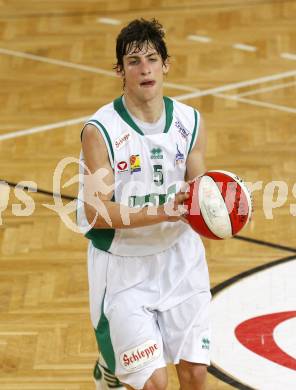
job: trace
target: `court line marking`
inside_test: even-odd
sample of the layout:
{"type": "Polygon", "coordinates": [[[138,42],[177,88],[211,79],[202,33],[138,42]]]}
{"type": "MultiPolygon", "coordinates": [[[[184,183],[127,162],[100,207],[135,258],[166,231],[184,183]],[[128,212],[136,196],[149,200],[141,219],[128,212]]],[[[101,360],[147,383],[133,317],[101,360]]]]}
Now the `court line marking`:
{"type": "Polygon", "coordinates": [[[240,43],[236,43],[232,45],[232,48],[244,51],[253,52],[257,51],[257,48],[254,46],[244,44],[240,43]]]}
{"type": "Polygon", "coordinates": [[[11,50],[3,48],[0,48],[0,54],[3,54],[18,57],[36,61],[42,62],[54,65],[58,65],[61,66],[80,70],[110,76],[114,76],[115,78],[115,73],[111,71],[108,71],[103,69],[90,66],[87,65],[77,64],[70,62],[62,60],[55,59],[47,57],[31,54],[19,51],[11,50]]]}
{"type": "Polygon", "coordinates": [[[296,60],[296,54],[292,53],[281,53],[280,57],[285,59],[292,60],[296,60]]]}
{"type": "MultiPolygon", "coordinates": [[[[235,283],[239,282],[245,278],[252,275],[256,274],[256,273],[273,267],[279,264],[295,260],[295,255],[287,257],[278,259],[266,264],[260,265],[243,272],[227,279],[222,282],[211,288],[211,292],[214,298],[218,294],[226,288],[231,287],[235,283]]],[[[231,374],[227,373],[218,366],[212,363],[209,367],[208,370],[211,374],[225,382],[239,389],[249,390],[253,390],[253,388],[249,387],[245,384],[240,382],[231,376],[231,374]]],[[[249,242],[250,239],[246,237],[239,237],[249,242]]],[[[268,245],[273,247],[276,245],[268,243],[268,245]]],[[[257,239],[253,241],[256,243],[257,239]]],[[[295,251],[292,249],[293,253],[295,251]]],[[[233,238],[237,238],[236,236],[233,238]]]]}
{"type": "Polygon", "coordinates": [[[40,333],[37,331],[2,331],[4,332],[0,332],[0,336],[16,336],[33,335],[37,335],[40,333]]]}
{"type": "Polygon", "coordinates": [[[233,95],[231,96],[242,97],[252,95],[263,92],[269,92],[274,90],[287,88],[296,84],[296,81],[293,81],[293,82],[278,84],[277,85],[263,88],[261,88],[249,91],[235,95],[233,95]]]}
{"type": "Polygon", "coordinates": [[[15,183],[5,180],[0,179],[0,187],[1,185],[3,186],[8,184],[10,187],[14,188],[18,187],[22,189],[27,191],[44,195],[48,195],[52,197],[56,197],[59,198],[60,196],[64,199],[70,200],[74,200],[78,198],[69,195],[56,193],[54,192],[38,188],[34,188],[27,186],[22,185],[19,183],[15,183]]]}
{"type": "Polygon", "coordinates": [[[73,125],[85,122],[89,119],[90,115],[89,116],[81,117],[62,121],[50,124],[43,125],[27,129],[15,131],[13,132],[0,135],[0,141],[20,137],[26,135],[52,130],[60,127],[64,127],[66,126],[73,125]]]}
{"type": "MultiPolygon", "coordinates": [[[[110,71],[100,68],[90,66],[86,65],[73,63],[68,61],[59,60],[47,57],[26,53],[24,52],[11,50],[3,48],[0,48],[0,54],[8,55],[27,59],[46,63],[75,69],[108,76],[114,77],[118,77],[114,71],[110,71]]],[[[177,84],[173,83],[166,83],[165,81],[164,85],[165,87],[192,92],[198,92],[201,90],[194,88],[190,87],[186,85],[177,84]]]]}
{"type": "MultiPolygon", "coordinates": [[[[212,95],[226,99],[235,100],[254,105],[295,113],[295,109],[284,106],[280,106],[249,99],[245,99],[234,96],[236,95],[230,96],[221,94],[219,93],[239,88],[259,84],[259,83],[277,80],[287,77],[291,77],[296,75],[296,70],[265,76],[259,78],[228,84],[218,87],[212,88],[202,91],[190,87],[172,83],[167,83],[177,89],[189,90],[193,89],[193,92],[187,94],[176,96],[173,98],[180,101],[203,96],[212,95]]],[[[103,70],[99,68],[96,68],[48,58],[11,50],[0,48],[0,53],[26,58],[30,59],[79,69],[103,74],[114,77],[117,77],[113,72],[103,70]]],[[[85,117],[75,118],[54,123],[17,131],[0,135],[0,141],[4,140],[54,129],[61,127],[85,122],[89,117],[85,117]]]]}
{"type": "Polygon", "coordinates": [[[165,87],[174,89],[178,90],[182,90],[190,92],[201,92],[201,90],[199,89],[188,86],[185,85],[172,83],[168,82],[164,82],[164,84],[163,84],[165,87]]]}
{"type": "Polygon", "coordinates": [[[274,103],[265,102],[251,99],[241,98],[235,95],[214,94],[212,94],[216,97],[244,103],[251,105],[267,108],[269,108],[280,111],[296,114],[296,108],[292,108],[287,106],[272,104],[274,103]]]}
{"type": "MultiPolygon", "coordinates": [[[[263,240],[254,239],[254,238],[237,235],[232,238],[252,243],[264,246],[272,247],[273,248],[282,250],[294,253],[296,254],[296,247],[294,248],[278,244],[274,244],[263,240]]],[[[266,265],[271,264],[269,263],[265,265],[268,266],[266,265]]]]}
{"type": "Polygon", "coordinates": [[[232,83],[221,86],[208,89],[198,92],[194,92],[182,95],[176,96],[174,98],[180,101],[209,95],[213,95],[217,93],[224,92],[231,90],[258,84],[265,82],[275,81],[281,79],[289,77],[294,77],[296,74],[296,70],[291,70],[293,71],[289,71],[261,77],[244,81],[232,83]]]}
{"type": "Polygon", "coordinates": [[[188,40],[195,41],[203,43],[207,43],[212,42],[212,38],[211,38],[207,36],[197,35],[188,35],[187,38],[188,40]]]}
{"type": "MultiPolygon", "coordinates": [[[[255,239],[254,238],[237,235],[232,238],[239,240],[245,241],[250,243],[269,247],[283,250],[289,252],[296,253],[296,248],[294,248],[273,243],[266,241],[255,239]]],[[[38,194],[47,195],[55,197],[61,197],[68,200],[74,200],[78,198],[73,196],[67,195],[59,194],[38,188],[36,193],[38,194]]],[[[6,183],[11,187],[15,188],[19,184],[7,181],[0,178],[0,185],[6,185],[6,183]]],[[[284,259],[276,260],[281,262],[291,259],[295,259],[295,254],[284,259]]],[[[213,293],[217,293],[219,290],[218,286],[220,286],[220,284],[212,288],[213,293]]],[[[27,187],[21,187],[25,190],[31,191],[31,188],[27,187]]],[[[263,265],[263,267],[270,267],[270,263],[263,265]]],[[[224,282],[220,283],[224,285],[224,282]]],[[[1,345],[1,339],[0,342],[1,345]]]]}
{"type": "MultiPolygon", "coordinates": [[[[47,131],[66,126],[83,123],[87,121],[90,116],[86,116],[88,117],[83,117],[66,120],[46,125],[39,126],[27,129],[4,134],[0,136],[0,141],[20,137],[26,135],[47,131]]],[[[250,99],[242,98],[236,95],[213,94],[213,96],[220,98],[236,101],[256,106],[273,109],[290,113],[296,113],[296,109],[286,106],[280,105],[276,105],[271,103],[265,102],[261,102],[256,100],[250,99]]]]}
{"type": "Polygon", "coordinates": [[[114,25],[120,25],[122,22],[120,20],[111,18],[107,18],[101,17],[96,20],[98,23],[114,25]]]}

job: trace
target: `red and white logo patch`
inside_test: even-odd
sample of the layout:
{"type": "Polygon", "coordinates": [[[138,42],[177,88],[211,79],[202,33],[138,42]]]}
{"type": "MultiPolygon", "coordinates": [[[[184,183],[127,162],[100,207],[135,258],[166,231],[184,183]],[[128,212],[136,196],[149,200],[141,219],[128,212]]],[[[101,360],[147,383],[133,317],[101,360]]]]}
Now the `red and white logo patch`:
{"type": "Polygon", "coordinates": [[[146,342],[127,351],[123,352],[120,356],[120,362],[123,367],[128,371],[135,371],[141,369],[145,365],[156,359],[160,356],[161,352],[159,345],[154,341],[150,340],[146,342]]]}
{"type": "Polygon", "coordinates": [[[118,173],[124,172],[128,171],[128,163],[125,161],[120,161],[117,165],[117,169],[118,173]]]}

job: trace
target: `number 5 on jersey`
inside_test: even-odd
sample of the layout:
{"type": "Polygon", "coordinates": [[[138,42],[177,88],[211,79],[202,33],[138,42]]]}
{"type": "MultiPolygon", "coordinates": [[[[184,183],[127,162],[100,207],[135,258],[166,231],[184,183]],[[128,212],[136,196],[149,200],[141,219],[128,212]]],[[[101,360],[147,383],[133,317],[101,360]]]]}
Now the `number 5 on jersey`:
{"type": "Polygon", "coordinates": [[[153,171],[154,169],[153,175],[153,179],[154,183],[158,186],[161,186],[163,183],[163,174],[162,165],[153,165],[153,171]]]}

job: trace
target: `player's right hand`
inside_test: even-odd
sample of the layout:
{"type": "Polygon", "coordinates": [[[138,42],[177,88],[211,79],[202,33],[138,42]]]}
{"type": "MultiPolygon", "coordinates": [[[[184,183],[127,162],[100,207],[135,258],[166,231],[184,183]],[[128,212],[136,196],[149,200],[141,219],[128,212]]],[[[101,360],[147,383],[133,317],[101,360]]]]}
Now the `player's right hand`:
{"type": "Polygon", "coordinates": [[[188,212],[187,208],[184,204],[185,200],[189,199],[189,193],[187,192],[179,191],[175,196],[174,200],[172,200],[162,206],[163,207],[163,211],[167,217],[167,221],[171,222],[175,222],[181,220],[186,223],[188,223],[187,218],[186,220],[186,215],[188,212]]]}

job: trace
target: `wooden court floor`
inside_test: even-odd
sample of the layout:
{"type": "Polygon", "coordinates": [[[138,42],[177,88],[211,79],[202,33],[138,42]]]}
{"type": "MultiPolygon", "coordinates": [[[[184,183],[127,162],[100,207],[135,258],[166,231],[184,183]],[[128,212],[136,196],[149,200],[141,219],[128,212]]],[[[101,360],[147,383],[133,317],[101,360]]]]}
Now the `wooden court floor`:
{"type": "MultiPolygon", "coordinates": [[[[45,2],[0,0],[0,259],[0,390],[89,390],[94,389],[91,374],[97,351],[89,317],[86,266],[86,240],[67,226],[53,206],[55,202],[52,193],[59,191],[64,195],[64,205],[76,196],[76,184],[66,184],[77,172],[76,160],[80,150],[80,129],[86,117],[121,93],[121,82],[113,74],[115,39],[122,26],[132,19],[140,17],[159,19],[165,27],[171,60],[171,70],[165,83],[165,93],[199,109],[204,117],[208,132],[207,168],[228,170],[236,173],[259,188],[253,195],[255,211],[252,221],[238,238],[219,242],[205,240],[212,287],[242,272],[295,253],[296,217],[295,153],[296,149],[296,1],[238,0],[178,1],[159,0],[61,1],[45,2]],[[58,163],[66,157],[73,157],[63,171],[61,188],[53,187],[53,176],[58,163]],[[281,189],[272,186],[272,181],[281,183],[281,189]],[[24,184],[30,191],[21,191],[24,184]]],[[[209,374],[208,390],[225,390],[233,387],[209,374]]],[[[169,371],[169,390],[179,389],[172,366],[169,371]]]]}

